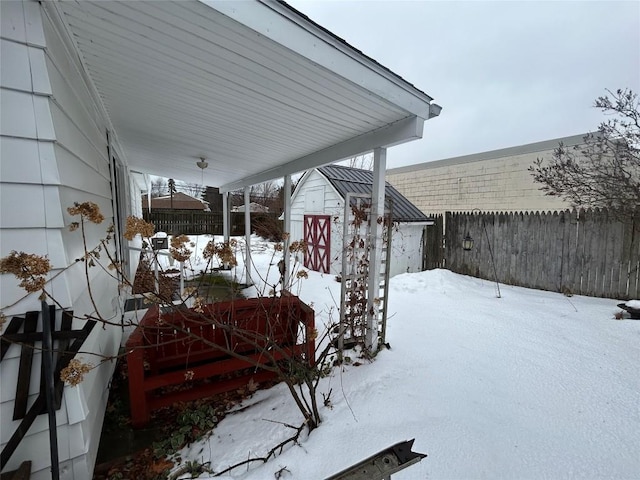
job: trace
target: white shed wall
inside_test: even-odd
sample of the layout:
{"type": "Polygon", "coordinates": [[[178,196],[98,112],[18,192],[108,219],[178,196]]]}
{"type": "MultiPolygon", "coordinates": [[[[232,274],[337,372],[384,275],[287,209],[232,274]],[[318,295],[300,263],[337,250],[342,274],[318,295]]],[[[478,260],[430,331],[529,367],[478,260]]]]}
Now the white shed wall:
{"type": "MultiPolygon", "coordinates": [[[[6,256],[13,250],[48,256],[53,266],[50,277],[60,274],[47,287],[64,307],[73,309],[75,315],[91,314],[97,309],[105,318],[118,319],[118,284],[97,267],[88,270],[96,306],[92,305],[85,277],[84,264],[79,262],[66,270],[85,250],[80,232],[69,232],[67,226],[78,219],[70,216],[66,210],[76,202],[92,201],[99,205],[106,219],[101,225],[88,224],[86,231],[86,248],[93,249],[104,236],[107,228],[113,221],[111,183],[106,135],[107,127],[79,70],[76,57],[70,55],[56,27],[39,2],[0,2],[1,69],[0,82],[1,108],[0,139],[0,256],[6,256]]],[[[61,474],[62,479],[91,479],[108,393],[108,383],[115,364],[106,363],[92,371],[78,387],[65,387],[62,407],[57,413],[61,474]]],[[[47,416],[39,416],[4,469],[11,470],[27,459],[34,461],[32,479],[50,478],[47,416]]],[[[3,447],[20,423],[11,421],[20,349],[14,345],[0,365],[0,442],[3,447]]],[[[0,306],[8,318],[33,310],[41,310],[37,295],[25,296],[12,275],[1,275],[0,280],[0,306]]],[[[81,349],[108,355],[117,353],[121,335],[120,328],[103,328],[98,324],[81,349]]],[[[31,392],[35,394],[39,386],[39,358],[34,361],[31,392]]],[[[83,359],[98,366],[101,357],[81,355],[83,359]]],[[[76,320],[73,328],[80,328],[84,322],[76,320]]]]}
{"type": "Polygon", "coordinates": [[[424,224],[402,223],[392,230],[390,277],[403,273],[412,273],[422,271],[422,233],[424,228],[424,224]]]}
{"type": "Polygon", "coordinates": [[[316,170],[312,170],[293,194],[291,209],[292,240],[304,239],[304,215],[316,214],[321,215],[328,215],[332,216],[331,229],[330,273],[337,275],[341,270],[341,258],[343,236],[342,221],[344,206],[342,199],[328,181],[320,174],[316,170]]]}

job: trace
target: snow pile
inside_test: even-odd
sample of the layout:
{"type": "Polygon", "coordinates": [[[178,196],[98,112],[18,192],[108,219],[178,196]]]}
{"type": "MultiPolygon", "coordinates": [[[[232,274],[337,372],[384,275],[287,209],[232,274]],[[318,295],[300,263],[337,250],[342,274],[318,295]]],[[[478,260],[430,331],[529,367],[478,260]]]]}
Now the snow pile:
{"type": "Polygon", "coordinates": [[[640,300],[630,300],[626,302],[625,301],[625,305],[630,308],[640,310],[640,300]]]}
{"type": "MultiPolygon", "coordinates": [[[[331,406],[322,408],[323,422],[310,436],[267,463],[236,470],[227,478],[268,479],[284,467],[280,479],[323,479],[399,441],[415,438],[414,451],[429,454],[422,462],[394,475],[393,479],[595,478],[636,479],[640,470],[640,321],[614,321],[615,300],[573,296],[501,285],[502,298],[496,298],[493,283],[440,270],[419,273],[399,275],[391,280],[387,339],[392,349],[381,351],[374,363],[339,368],[321,382],[320,392],[331,392],[331,406]]],[[[183,461],[209,462],[215,472],[253,456],[260,456],[293,432],[283,424],[300,425],[301,418],[282,384],[269,390],[258,392],[245,403],[252,406],[225,417],[210,438],[186,448],[180,455],[183,461]]],[[[300,285],[300,298],[314,306],[318,327],[336,315],[340,286],[332,276],[312,272],[300,285]]],[[[277,277],[273,246],[263,241],[254,245],[254,269],[277,277]]],[[[235,273],[242,277],[242,264],[235,273]]]]}

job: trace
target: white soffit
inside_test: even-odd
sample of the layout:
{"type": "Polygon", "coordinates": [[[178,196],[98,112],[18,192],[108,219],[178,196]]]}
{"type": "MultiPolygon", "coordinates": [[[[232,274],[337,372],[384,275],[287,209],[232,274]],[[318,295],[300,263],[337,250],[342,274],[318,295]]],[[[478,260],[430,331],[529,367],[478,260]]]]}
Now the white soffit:
{"type": "Polygon", "coordinates": [[[228,190],[312,168],[379,147],[421,138],[424,119],[428,119],[431,98],[285,5],[278,3],[254,1],[229,2],[169,1],[81,1],[54,4],[79,51],[85,69],[102,102],[130,167],[137,171],[199,183],[203,175],[195,162],[203,155],[210,165],[204,172],[204,183],[228,190]]]}

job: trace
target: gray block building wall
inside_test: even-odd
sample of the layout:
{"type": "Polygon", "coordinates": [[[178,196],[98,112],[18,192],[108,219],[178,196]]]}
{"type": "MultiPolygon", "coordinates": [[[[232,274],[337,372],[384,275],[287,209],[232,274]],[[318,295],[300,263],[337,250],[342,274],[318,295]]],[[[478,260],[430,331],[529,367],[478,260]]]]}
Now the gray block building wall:
{"type": "Polygon", "coordinates": [[[582,134],[513,147],[446,159],[387,170],[385,179],[427,215],[440,214],[446,211],[470,211],[474,209],[503,212],[560,210],[570,208],[569,204],[556,197],[544,195],[528,170],[538,158],[550,159],[561,141],[567,148],[583,143],[584,134],[582,134]]]}

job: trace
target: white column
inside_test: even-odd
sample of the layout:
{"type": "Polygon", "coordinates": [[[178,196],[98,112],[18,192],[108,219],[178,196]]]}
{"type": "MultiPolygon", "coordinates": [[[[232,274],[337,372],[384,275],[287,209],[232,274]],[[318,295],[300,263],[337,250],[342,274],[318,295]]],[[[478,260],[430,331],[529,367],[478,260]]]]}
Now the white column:
{"type": "Polygon", "coordinates": [[[289,248],[291,241],[290,235],[291,233],[291,176],[287,174],[284,178],[283,194],[284,196],[284,223],[283,230],[287,235],[283,243],[283,254],[285,270],[283,282],[283,287],[290,285],[290,259],[289,248]]]}
{"type": "Polygon", "coordinates": [[[372,247],[369,260],[369,270],[367,304],[367,320],[366,343],[372,352],[377,350],[378,344],[378,305],[376,301],[380,296],[380,277],[382,269],[382,245],[383,223],[377,220],[384,217],[385,180],[386,162],[386,148],[375,148],[374,153],[374,163],[372,193],[372,204],[370,220],[371,243],[372,247]]]}
{"type": "Polygon", "coordinates": [[[222,194],[223,229],[223,242],[229,242],[230,238],[230,216],[229,199],[229,195],[227,191],[222,194]]]}
{"type": "Polygon", "coordinates": [[[246,285],[254,285],[251,276],[251,231],[250,208],[250,187],[245,187],[244,192],[244,198],[245,212],[244,216],[245,220],[245,233],[246,253],[245,257],[246,285]]]}

